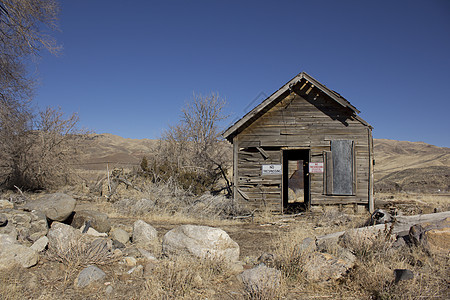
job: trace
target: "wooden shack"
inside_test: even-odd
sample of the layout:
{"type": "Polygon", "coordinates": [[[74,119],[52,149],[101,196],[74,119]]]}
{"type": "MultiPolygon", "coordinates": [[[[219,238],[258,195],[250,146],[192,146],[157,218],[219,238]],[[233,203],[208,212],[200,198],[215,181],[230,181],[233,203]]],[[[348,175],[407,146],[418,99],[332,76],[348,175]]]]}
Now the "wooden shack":
{"type": "Polygon", "coordinates": [[[297,207],[309,209],[313,206],[336,205],[358,208],[362,205],[372,212],[374,207],[373,194],[373,148],[372,127],[358,115],[359,111],[348,101],[339,94],[331,90],[303,71],[284,85],[225,131],[223,135],[233,146],[233,181],[235,201],[242,201],[256,209],[267,208],[275,212],[282,212],[297,207]]]}

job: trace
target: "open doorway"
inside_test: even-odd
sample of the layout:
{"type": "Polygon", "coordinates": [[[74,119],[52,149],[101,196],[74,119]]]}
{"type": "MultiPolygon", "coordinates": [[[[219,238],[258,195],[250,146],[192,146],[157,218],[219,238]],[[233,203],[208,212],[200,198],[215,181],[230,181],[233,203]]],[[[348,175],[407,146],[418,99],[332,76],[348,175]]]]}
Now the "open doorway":
{"type": "Polygon", "coordinates": [[[308,169],[310,152],[309,150],[283,150],[283,201],[283,212],[295,212],[308,209],[310,204],[310,194],[309,171],[308,169]]]}

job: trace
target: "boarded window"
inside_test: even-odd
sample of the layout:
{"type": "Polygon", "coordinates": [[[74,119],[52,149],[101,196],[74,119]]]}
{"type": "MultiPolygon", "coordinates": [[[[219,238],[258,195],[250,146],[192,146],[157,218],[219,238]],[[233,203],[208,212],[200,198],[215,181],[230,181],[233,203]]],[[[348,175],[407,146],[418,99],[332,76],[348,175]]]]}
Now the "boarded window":
{"type": "Polygon", "coordinates": [[[326,167],[325,182],[325,193],[331,195],[354,195],[354,144],[352,140],[333,140],[331,143],[331,151],[326,151],[324,157],[326,167]]]}

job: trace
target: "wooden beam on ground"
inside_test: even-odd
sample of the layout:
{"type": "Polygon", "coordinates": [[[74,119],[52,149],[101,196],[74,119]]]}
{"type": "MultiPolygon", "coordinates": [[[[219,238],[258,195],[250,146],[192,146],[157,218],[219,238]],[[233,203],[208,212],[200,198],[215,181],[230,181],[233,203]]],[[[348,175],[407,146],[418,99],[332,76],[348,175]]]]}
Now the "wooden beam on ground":
{"type": "MultiPolygon", "coordinates": [[[[396,216],[393,223],[380,224],[376,225],[346,230],[349,231],[360,232],[377,233],[382,231],[386,229],[386,227],[388,231],[392,225],[393,227],[391,232],[395,234],[406,231],[409,231],[410,227],[416,224],[431,223],[437,223],[442,221],[450,217],[450,210],[445,212],[419,215],[409,216],[396,216]]],[[[318,245],[324,242],[328,241],[333,240],[337,241],[346,231],[341,231],[317,237],[316,242],[318,245]]]]}

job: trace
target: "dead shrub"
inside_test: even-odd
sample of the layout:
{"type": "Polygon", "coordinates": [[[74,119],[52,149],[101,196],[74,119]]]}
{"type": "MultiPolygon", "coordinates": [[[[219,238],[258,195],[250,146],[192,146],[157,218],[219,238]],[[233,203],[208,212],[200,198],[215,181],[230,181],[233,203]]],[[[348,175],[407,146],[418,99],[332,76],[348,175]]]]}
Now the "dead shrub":
{"type": "Polygon", "coordinates": [[[386,252],[392,251],[392,245],[395,241],[395,237],[392,233],[393,228],[393,224],[391,225],[386,224],[384,230],[381,230],[374,234],[373,232],[364,229],[354,230],[347,230],[339,239],[339,245],[349,250],[358,258],[363,259],[367,259],[373,256],[376,258],[386,255],[386,252]]]}
{"type": "Polygon", "coordinates": [[[77,268],[78,267],[84,267],[92,264],[99,265],[106,265],[118,260],[121,256],[116,253],[112,252],[112,246],[110,240],[97,239],[90,241],[84,236],[80,236],[71,241],[66,246],[58,242],[55,248],[50,248],[47,254],[50,259],[60,262],[69,267],[77,268]]]}

